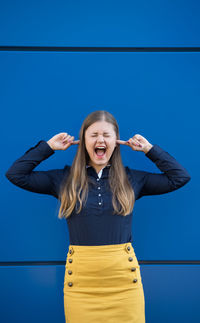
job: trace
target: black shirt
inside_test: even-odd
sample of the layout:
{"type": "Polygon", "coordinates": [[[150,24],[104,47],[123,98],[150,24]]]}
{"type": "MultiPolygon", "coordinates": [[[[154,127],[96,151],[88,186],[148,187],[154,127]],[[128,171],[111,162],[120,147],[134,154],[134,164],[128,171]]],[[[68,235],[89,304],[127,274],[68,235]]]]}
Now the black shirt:
{"type": "MultiPolygon", "coordinates": [[[[77,214],[73,211],[69,218],[66,219],[68,227],[70,240],[70,244],[77,245],[94,245],[117,244],[132,242],[132,218],[133,212],[126,216],[113,214],[112,197],[108,184],[108,176],[110,167],[109,165],[102,169],[102,174],[100,178],[93,167],[87,167],[88,175],[95,179],[95,185],[89,186],[89,190],[87,203],[82,209],[81,213],[77,214]]],[[[51,195],[58,199],[58,194],[62,180],[68,175],[70,168],[68,164],[62,169],[56,169],[44,171],[35,171],[34,168],[42,161],[53,155],[56,152],[50,147],[46,141],[40,140],[36,145],[28,150],[12,164],[5,174],[8,180],[17,186],[21,188],[32,192],[51,195]]],[[[186,184],[191,178],[186,169],[173,157],[156,144],[144,155],[148,158],[159,168],[162,173],[153,173],[145,171],[133,169],[126,166],[125,169],[135,194],[135,201],[146,195],[157,195],[167,193],[178,189],[186,184]]]]}

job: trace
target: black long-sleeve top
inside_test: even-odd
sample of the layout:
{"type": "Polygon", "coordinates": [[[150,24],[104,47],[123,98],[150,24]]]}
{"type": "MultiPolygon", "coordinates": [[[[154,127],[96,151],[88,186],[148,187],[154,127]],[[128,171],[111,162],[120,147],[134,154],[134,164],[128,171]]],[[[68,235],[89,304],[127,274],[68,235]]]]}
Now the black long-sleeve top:
{"type": "MultiPolygon", "coordinates": [[[[113,214],[112,195],[108,185],[108,176],[110,167],[108,164],[103,170],[100,178],[93,167],[87,167],[88,175],[95,179],[95,185],[89,185],[89,190],[87,202],[80,213],[76,214],[74,210],[70,216],[66,219],[68,227],[70,240],[70,244],[77,245],[94,245],[119,244],[129,242],[133,242],[132,235],[132,218],[133,212],[126,216],[113,214]]],[[[5,175],[10,182],[21,188],[32,192],[51,195],[58,199],[58,196],[62,180],[67,177],[71,166],[67,165],[62,169],[55,169],[43,171],[37,171],[33,169],[42,161],[54,154],[55,152],[45,140],[40,140],[36,145],[25,152],[21,157],[16,160],[6,172],[5,175]]],[[[155,143],[145,155],[145,156],[155,163],[162,173],[153,173],[145,171],[132,169],[126,166],[125,169],[135,194],[135,201],[146,195],[157,195],[167,193],[178,189],[186,184],[191,178],[186,169],[172,156],[155,143]]]]}

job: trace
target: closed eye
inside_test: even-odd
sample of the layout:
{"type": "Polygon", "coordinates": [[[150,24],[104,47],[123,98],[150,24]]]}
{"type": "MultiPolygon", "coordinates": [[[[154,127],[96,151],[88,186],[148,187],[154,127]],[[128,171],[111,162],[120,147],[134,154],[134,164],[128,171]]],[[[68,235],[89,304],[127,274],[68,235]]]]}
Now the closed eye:
{"type": "MultiPolygon", "coordinates": [[[[110,137],[110,135],[104,135],[104,137],[110,137]]],[[[96,137],[98,135],[93,135],[90,137],[96,137]]]]}

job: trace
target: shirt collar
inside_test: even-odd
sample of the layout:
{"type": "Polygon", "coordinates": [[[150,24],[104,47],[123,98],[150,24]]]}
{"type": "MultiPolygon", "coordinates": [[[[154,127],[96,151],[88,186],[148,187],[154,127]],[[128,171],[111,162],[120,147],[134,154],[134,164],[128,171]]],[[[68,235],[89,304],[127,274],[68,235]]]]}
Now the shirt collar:
{"type": "Polygon", "coordinates": [[[111,165],[112,164],[108,164],[99,171],[98,174],[96,172],[94,168],[90,165],[86,165],[86,167],[88,170],[88,174],[92,175],[91,176],[102,178],[107,178],[108,176],[109,169],[111,165]]]}
{"type": "MultiPolygon", "coordinates": [[[[91,167],[93,166],[90,165],[86,165],[86,168],[91,167]]],[[[111,164],[109,164],[104,167],[103,168],[111,166],[111,164]]]]}

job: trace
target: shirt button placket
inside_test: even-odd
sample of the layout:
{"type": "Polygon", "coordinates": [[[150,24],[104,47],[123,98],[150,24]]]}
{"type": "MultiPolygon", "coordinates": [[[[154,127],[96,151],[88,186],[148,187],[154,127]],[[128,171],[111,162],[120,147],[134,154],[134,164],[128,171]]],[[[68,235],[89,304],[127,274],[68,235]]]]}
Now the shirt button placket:
{"type": "MultiPolygon", "coordinates": [[[[98,196],[98,205],[101,206],[102,204],[101,193],[99,193],[98,196]]],[[[99,191],[101,188],[99,183],[98,185],[100,186],[97,187],[99,191]]],[[[97,178],[97,182],[99,182],[99,180],[101,179],[97,178]]]]}

